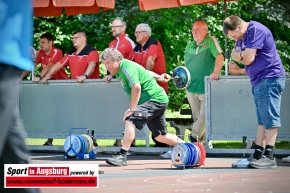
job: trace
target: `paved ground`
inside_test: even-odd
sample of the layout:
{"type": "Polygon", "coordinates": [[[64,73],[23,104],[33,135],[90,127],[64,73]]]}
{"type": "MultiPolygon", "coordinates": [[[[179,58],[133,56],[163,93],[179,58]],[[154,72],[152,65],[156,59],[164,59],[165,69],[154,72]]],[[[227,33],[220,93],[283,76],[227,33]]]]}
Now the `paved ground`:
{"type": "Polygon", "coordinates": [[[104,159],[111,155],[102,155],[98,156],[98,160],[80,160],[72,159],[64,160],[63,154],[45,154],[33,154],[31,157],[32,163],[43,164],[99,164],[100,170],[105,172],[99,175],[99,189],[49,189],[45,188],[41,189],[41,193],[91,193],[95,192],[108,193],[158,193],[162,192],[171,193],[223,193],[290,193],[290,164],[281,163],[281,159],[278,159],[278,167],[274,169],[235,169],[230,166],[235,162],[240,158],[213,158],[215,157],[206,158],[205,167],[181,170],[171,166],[171,159],[161,159],[156,155],[138,155],[128,156],[128,166],[122,167],[116,167],[110,166],[105,163],[104,159]]]}

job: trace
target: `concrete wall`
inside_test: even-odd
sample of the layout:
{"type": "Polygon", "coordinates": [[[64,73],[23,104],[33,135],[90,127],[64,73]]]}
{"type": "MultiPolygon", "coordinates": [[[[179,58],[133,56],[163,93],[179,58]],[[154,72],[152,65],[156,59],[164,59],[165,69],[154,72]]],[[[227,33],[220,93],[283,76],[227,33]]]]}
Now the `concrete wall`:
{"type": "MultiPolygon", "coordinates": [[[[66,81],[51,81],[46,85],[33,83],[30,81],[23,81],[21,85],[19,104],[21,116],[24,122],[29,137],[34,138],[66,138],[70,133],[70,128],[87,128],[90,130],[95,130],[95,137],[99,139],[123,139],[124,123],[122,120],[124,113],[129,107],[129,102],[119,82],[115,80],[110,83],[106,83],[101,80],[87,80],[84,84],[78,83],[74,80],[66,81]]],[[[148,139],[148,129],[145,128],[141,131],[136,131],[136,139],[148,139]]],[[[84,133],[86,130],[74,130],[73,133],[84,133]]]]}

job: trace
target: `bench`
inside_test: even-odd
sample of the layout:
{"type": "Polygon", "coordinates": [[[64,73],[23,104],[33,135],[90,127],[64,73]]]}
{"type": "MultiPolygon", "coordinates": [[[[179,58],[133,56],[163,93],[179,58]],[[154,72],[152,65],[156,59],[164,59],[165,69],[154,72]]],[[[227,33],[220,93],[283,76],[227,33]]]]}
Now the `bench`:
{"type": "MultiPolygon", "coordinates": [[[[190,108],[183,108],[180,110],[180,114],[183,115],[189,115],[192,117],[188,118],[166,118],[166,121],[169,122],[170,126],[174,128],[175,128],[176,132],[176,136],[177,135],[182,139],[184,140],[185,136],[185,130],[187,129],[191,130],[191,127],[193,123],[192,112],[190,108]]],[[[189,104],[189,103],[187,99],[188,98],[184,98],[183,100],[183,104],[189,104]]]]}

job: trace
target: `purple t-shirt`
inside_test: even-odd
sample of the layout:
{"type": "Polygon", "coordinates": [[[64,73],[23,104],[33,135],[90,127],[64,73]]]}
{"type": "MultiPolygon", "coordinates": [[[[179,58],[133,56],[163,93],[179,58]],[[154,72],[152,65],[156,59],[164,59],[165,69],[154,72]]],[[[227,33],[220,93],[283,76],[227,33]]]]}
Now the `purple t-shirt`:
{"type": "Polygon", "coordinates": [[[248,48],[257,49],[255,60],[249,65],[245,67],[247,75],[250,77],[250,80],[253,87],[261,80],[265,78],[272,78],[279,77],[285,74],[285,70],[282,64],[282,62],[278,54],[274,40],[274,39],[270,30],[259,22],[251,21],[246,32],[243,37],[243,40],[238,39],[236,46],[240,48],[242,51],[248,48]]]}

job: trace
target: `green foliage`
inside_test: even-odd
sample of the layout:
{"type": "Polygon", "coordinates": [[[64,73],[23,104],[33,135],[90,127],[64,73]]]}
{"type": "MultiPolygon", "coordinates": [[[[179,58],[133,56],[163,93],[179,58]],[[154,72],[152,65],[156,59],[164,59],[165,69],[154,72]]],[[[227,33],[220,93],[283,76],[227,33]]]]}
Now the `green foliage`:
{"type": "MultiPolygon", "coordinates": [[[[138,0],[116,0],[116,5],[114,10],[108,11],[101,11],[96,14],[72,16],[68,17],[64,15],[56,18],[34,18],[35,23],[34,28],[34,46],[38,49],[38,39],[41,34],[48,31],[54,34],[57,38],[55,42],[57,46],[62,49],[64,53],[71,49],[72,44],[70,39],[73,32],[77,30],[82,30],[86,32],[88,36],[88,43],[97,48],[99,52],[107,48],[109,43],[113,38],[110,26],[112,20],[117,17],[123,18],[127,23],[127,33],[132,40],[135,40],[134,32],[137,24],[142,23],[148,23],[152,29],[152,36],[160,41],[163,47],[166,59],[168,73],[172,74],[174,68],[184,64],[184,50],[188,42],[193,40],[191,33],[192,25],[196,19],[203,19],[208,23],[210,35],[214,35],[218,40],[222,48],[232,50],[234,42],[229,39],[226,47],[225,37],[222,31],[222,26],[225,16],[223,0],[217,4],[212,4],[194,5],[168,9],[162,9],[150,11],[139,11],[138,0]]],[[[271,30],[277,43],[277,47],[285,68],[289,71],[290,67],[290,48],[287,42],[290,42],[289,18],[285,20],[289,14],[289,7],[287,3],[282,0],[272,0],[268,1],[260,0],[242,0],[227,3],[227,15],[240,15],[245,21],[255,20],[264,24],[271,30]]],[[[170,81],[169,88],[169,96],[170,100],[169,107],[172,110],[177,110],[181,107],[183,98],[185,97],[185,91],[177,90],[170,81]]],[[[101,64],[101,71],[102,76],[107,72],[101,64]]]]}

